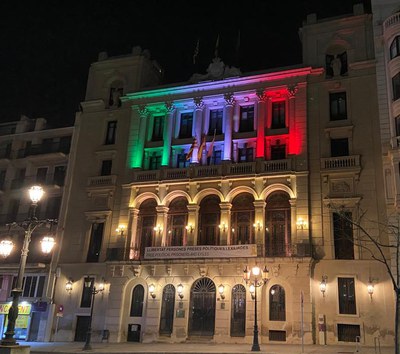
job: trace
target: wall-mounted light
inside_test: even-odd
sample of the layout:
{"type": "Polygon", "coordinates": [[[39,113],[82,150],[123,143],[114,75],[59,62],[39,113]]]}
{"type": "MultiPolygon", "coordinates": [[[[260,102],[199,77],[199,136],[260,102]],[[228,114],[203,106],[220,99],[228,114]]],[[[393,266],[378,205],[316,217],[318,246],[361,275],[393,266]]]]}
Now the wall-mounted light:
{"type": "Polygon", "coordinates": [[[296,225],[298,230],[308,229],[307,228],[307,223],[303,218],[299,217],[297,220],[296,225]]]}
{"type": "Polygon", "coordinates": [[[319,286],[321,292],[323,296],[324,298],[325,296],[325,292],[327,288],[327,277],[328,276],[324,275],[323,274],[322,279],[319,286]]]}
{"type": "Polygon", "coordinates": [[[149,290],[149,292],[152,298],[155,299],[156,296],[155,291],[155,286],[154,284],[150,284],[148,288],[149,290]]]}
{"type": "Polygon", "coordinates": [[[70,278],[69,278],[65,285],[65,290],[70,294],[72,292],[73,286],[73,280],[70,278]]]}
{"type": "Polygon", "coordinates": [[[99,292],[103,292],[105,288],[105,281],[103,277],[98,284],[97,289],[99,292]]]}
{"type": "Polygon", "coordinates": [[[226,232],[227,228],[227,224],[226,226],[225,222],[223,222],[219,225],[219,229],[223,232],[226,232]]]}
{"type": "Polygon", "coordinates": [[[249,286],[249,290],[253,301],[255,298],[255,290],[256,288],[254,284],[252,284],[249,286]]]}
{"type": "Polygon", "coordinates": [[[194,229],[194,226],[192,224],[189,224],[185,227],[186,229],[189,233],[192,233],[194,229]]]}
{"type": "Polygon", "coordinates": [[[367,285],[367,291],[371,298],[372,301],[372,297],[374,292],[374,285],[372,280],[370,279],[367,285]]]}
{"type": "Polygon", "coordinates": [[[182,284],[178,284],[177,286],[177,290],[179,298],[182,299],[183,299],[184,295],[183,294],[183,286],[182,284]]]}
{"type": "Polygon", "coordinates": [[[218,286],[218,291],[220,295],[220,297],[223,301],[225,299],[224,290],[224,285],[222,284],[218,286]]]}
{"type": "Polygon", "coordinates": [[[120,224],[116,230],[117,233],[121,235],[119,236],[123,236],[124,234],[125,229],[126,231],[126,226],[121,224],[120,224]]]}
{"type": "Polygon", "coordinates": [[[254,230],[261,231],[262,227],[262,223],[259,221],[257,221],[257,222],[253,224],[253,227],[256,229],[254,230]]]}
{"type": "Polygon", "coordinates": [[[154,227],[154,232],[155,230],[158,234],[162,234],[161,233],[163,229],[162,226],[158,224],[158,225],[154,227]]]}

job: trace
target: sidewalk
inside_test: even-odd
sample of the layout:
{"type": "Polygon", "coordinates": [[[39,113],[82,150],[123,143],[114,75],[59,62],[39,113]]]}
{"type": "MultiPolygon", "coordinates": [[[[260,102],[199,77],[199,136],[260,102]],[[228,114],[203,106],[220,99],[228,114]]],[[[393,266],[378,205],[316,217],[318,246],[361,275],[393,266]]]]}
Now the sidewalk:
{"type": "MultiPolygon", "coordinates": [[[[152,343],[148,344],[140,343],[92,343],[92,350],[83,352],[82,350],[84,343],[70,342],[66,343],[52,342],[31,342],[26,344],[31,345],[31,353],[40,354],[44,354],[55,353],[59,354],[82,353],[111,353],[109,354],[143,353],[147,354],[154,353],[166,353],[170,354],[177,353],[181,354],[186,353],[197,353],[201,354],[206,353],[217,353],[221,354],[240,353],[251,353],[251,344],[204,344],[186,343],[180,344],[152,343]]],[[[356,350],[355,342],[348,345],[323,346],[315,345],[304,345],[304,354],[351,354],[355,353],[368,354],[394,354],[394,348],[382,347],[379,352],[379,348],[376,352],[373,347],[365,347],[361,346],[358,352],[354,351],[356,350]]],[[[301,345],[294,345],[260,344],[261,349],[260,353],[269,354],[287,353],[288,354],[302,354],[301,345]]]]}

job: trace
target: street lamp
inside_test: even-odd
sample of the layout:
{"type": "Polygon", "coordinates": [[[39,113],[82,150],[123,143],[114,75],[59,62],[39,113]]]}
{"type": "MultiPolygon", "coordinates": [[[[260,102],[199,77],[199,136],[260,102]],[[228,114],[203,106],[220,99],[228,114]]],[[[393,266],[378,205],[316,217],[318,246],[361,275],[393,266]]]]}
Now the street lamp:
{"type": "MultiPolygon", "coordinates": [[[[41,186],[33,186],[28,190],[31,203],[31,211],[28,219],[20,223],[14,222],[8,226],[13,227],[18,226],[24,230],[24,240],[22,248],[16,285],[12,292],[12,304],[9,310],[7,330],[4,335],[4,338],[1,342],[2,345],[15,346],[19,345],[14,337],[16,320],[18,316],[18,309],[19,299],[23,291],[22,287],[25,270],[31,237],[35,229],[45,224],[56,224],[58,220],[38,220],[35,214],[38,203],[45,194],[41,186]]],[[[0,242],[0,254],[4,257],[8,257],[13,248],[13,243],[9,240],[4,240],[0,242]]],[[[42,249],[46,254],[50,253],[55,243],[54,238],[50,236],[45,236],[41,242],[42,249]]]]}
{"type": "Polygon", "coordinates": [[[97,289],[94,283],[92,287],[92,279],[88,277],[89,278],[85,278],[84,283],[84,287],[87,289],[91,289],[91,294],[92,298],[91,301],[91,305],[89,321],[87,333],[85,344],[83,348],[83,350],[90,350],[92,349],[91,344],[91,339],[92,329],[91,327],[92,323],[93,311],[94,307],[95,295],[104,291],[105,286],[103,281],[99,283],[97,289]]]}
{"type": "Polygon", "coordinates": [[[246,265],[244,271],[243,278],[246,284],[250,284],[250,292],[254,301],[254,320],[253,341],[251,351],[260,351],[258,336],[257,311],[257,288],[262,286],[268,282],[268,278],[269,272],[266,266],[261,270],[258,266],[252,267],[250,271],[246,265]]]}

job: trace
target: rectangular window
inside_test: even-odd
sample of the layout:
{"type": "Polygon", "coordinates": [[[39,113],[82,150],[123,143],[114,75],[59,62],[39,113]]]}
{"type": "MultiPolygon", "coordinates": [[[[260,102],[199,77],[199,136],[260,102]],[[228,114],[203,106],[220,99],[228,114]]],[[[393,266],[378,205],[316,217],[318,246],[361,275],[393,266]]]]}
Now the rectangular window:
{"type": "Polygon", "coordinates": [[[115,144],[116,135],[117,121],[109,121],[107,124],[107,130],[106,134],[105,145],[115,144]]]}
{"type": "Polygon", "coordinates": [[[155,116],[154,119],[153,130],[152,137],[152,141],[161,141],[163,138],[164,119],[164,116],[155,116]]]}
{"type": "Polygon", "coordinates": [[[176,167],[179,168],[184,168],[188,166],[189,166],[190,160],[187,160],[187,155],[186,153],[182,153],[177,155],[177,163],[176,167]]]}
{"type": "Polygon", "coordinates": [[[102,242],[103,235],[104,223],[93,223],[92,226],[90,237],[89,247],[87,257],[87,262],[98,262],[100,254],[102,242]]]}
{"type": "Polygon", "coordinates": [[[285,118],[285,101],[280,101],[278,102],[273,102],[272,105],[272,116],[271,129],[281,129],[286,127],[285,118]]]}
{"type": "Polygon", "coordinates": [[[37,169],[36,180],[37,183],[43,185],[47,184],[46,183],[46,180],[48,168],[46,167],[42,167],[37,169]]]}
{"type": "Polygon", "coordinates": [[[352,222],[351,224],[352,216],[352,212],[344,212],[343,214],[333,213],[333,233],[334,239],[335,259],[354,259],[353,229],[352,222]]]}
{"type": "Polygon", "coordinates": [[[217,135],[222,134],[223,109],[218,109],[216,110],[211,110],[210,113],[210,118],[208,135],[212,135],[216,134],[217,135]]]}
{"type": "Polygon", "coordinates": [[[54,173],[54,184],[58,186],[64,186],[65,177],[66,173],[66,166],[62,165],[60,166],[55,166],[54,173]]]}
{"type": "Polygon", "coordinates": [[[357,337],[360,337],[361,333],[360,332],[360,327],[359,325],[345,324],[339,324],[337,325],[338,333],[338,341],[349,342],[355,342],[357,341],[357,337]]]}
{"type": "Polygon", "coordinates": [[[251,147],[245,147],[239,149],[239,157],[238,161],[241,162],[251,162],[253,161],[254,153],[254,149],[251,147]]]}
{"type": "MultiPolygon", "coordinates": [[[[26,276],[23,278],[22,291],[23,289],[21,297],[42,297],[43,295],[44,285],[46,276],[26,276]]],[[[17,277],[14,277],[13,280],[12,285],[12,289],[16,288],[17,277]]]]}
{"type": "Polygon", "coordinates": [[[400,98],[400,72],[392,78],[393,96],[393,101],[394,101],[400,98]]]}
{"type": "Polygon", "coordinates": [[[112,165],[112,160],[104,160],[102,161],[101,170],[101,176],[107,176],[111,175],[112,165]]]}
{"type": "Polygon", "coordinates": [[[277,144],[275,145],[271,145],[271,160],[277,160],[286,159],[286,145],[282,144],[277,144]]]}
{"type": "Polygon", "coordinates": [[[4,191],[5,187],[5,180],[6,174],[6,170],[0,170],[0,190],[4,191]]]}
{"type": "Polygon", "coordinates": [[[59,143],[59,151],[65,153],[69,153],[71,144],[71,136],[64,136],[66,137],[61,137],[59,143]]]}
{"type": "Polygon", "coordinates": [[[338,139],[331,139],[331,157],[348,156],[349,156],[349,149],[348,138],[340,138],[338,139]]]}
{"type": "Polygon", "coordinates": [[[400,116],[398,116],[395,118],[396,132],[396,136],[400,136],[400,116]]]}
{"type": "Polygon", "coordinates": [[[239,132],[247,132],[254,131],[254,105],[250,105],[252,106],[240,106],[240,111],[239,132]]]}
{"type": "Polygon", "coordinates": [[[357,314],[356,308],[355,285],[355,278],[338,278],[338,284],[339,306],[339,314],[357,314]]]}
{"type": "Polygon", "coordinates": [[[212,155],[211,158],[211,164],[217,165],[221,164],[222,158],[222,154],[221,150],[214,150],[212,155]]]}
{"type": "Polygon", "coordinates": [[[80,307],[85,308],[90,308],[91,306],[92,297],[92,293],[94,285],[94,281],[95,281],[94,277],[85,277],[84,280],[83,289],[82,294],[80,307]],[[84,286],[86,282],[90,282],[90,286],[88,287],[84,286]]]}
{"type": "Polygon", "coordinates": [[[347,107],[346,92],[338,92],[336,93],[330,93],[329,97],[330,103],[330,120],[333,121],[342,120],[346,120],[347,118],[347,107]]]}
{"type": "Polygon", "coordinates": [[[19,199],[11,199],[9,203],[8,211],[7,213],[6,222],[9,223],[16,221],[18,213],[20,201],[19,199]]]}
{"type": "Polygon", "coordinates": [[[162,157],[161,155],[153,154],[154,155],[150,156],[149,163],[149,170],[156,170],[160,169],[162,157]]]}
{"type": "Polygon", "coordinates": [[[45,214],[45,218],[48,219],[58,219],[61,205],[61,196],[57,196],[59,197],[54,197],[48,198],[47,203],[45,214]]]}
{"type": "Polygon", "coordinates": [[[188,138],[192,137],[193,114],[194,113],[182,113],[181,115],[180,128],[179,137],[180,139],[184,138],[188,138]]]}

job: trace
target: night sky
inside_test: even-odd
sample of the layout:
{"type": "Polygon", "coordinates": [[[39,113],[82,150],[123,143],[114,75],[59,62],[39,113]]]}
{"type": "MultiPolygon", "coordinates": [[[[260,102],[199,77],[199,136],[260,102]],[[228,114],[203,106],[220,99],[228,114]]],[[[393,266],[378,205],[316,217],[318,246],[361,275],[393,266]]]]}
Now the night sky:
{"type": "Polygon", "coordinates": [[[213,56],[216,40],[219,33],[219,55],[226,64],[238,66],[244,72],[255,71],[301,63],[301,44],[297,33],[308,13],[317,13],[318,18],[322,18],[351,13],[353,4],[363,1],[366,11],[370,11],[369,0],[283,0],[211,1],[101,0],[59,1],[33,0],[29,1],[1,0],[0,5],[0,61],[1,65],[0,96],[0,122],[15,121],[23,114],[31,118],[43,117],[54,127],[73,124],[76,111],[84,98],[89,65],[97,59],[99,51],[107,51],[110,56],[127,54],[137,45],[150,50],[152,57],[165,69],[164,83],[185,82],[195,72],[204,73],[213,56]],[[198,38],[200,42],[198,62],[193,66],[193,55],[198,38]],[[235,50],[240,29],[239,55],[235,50]]]}

